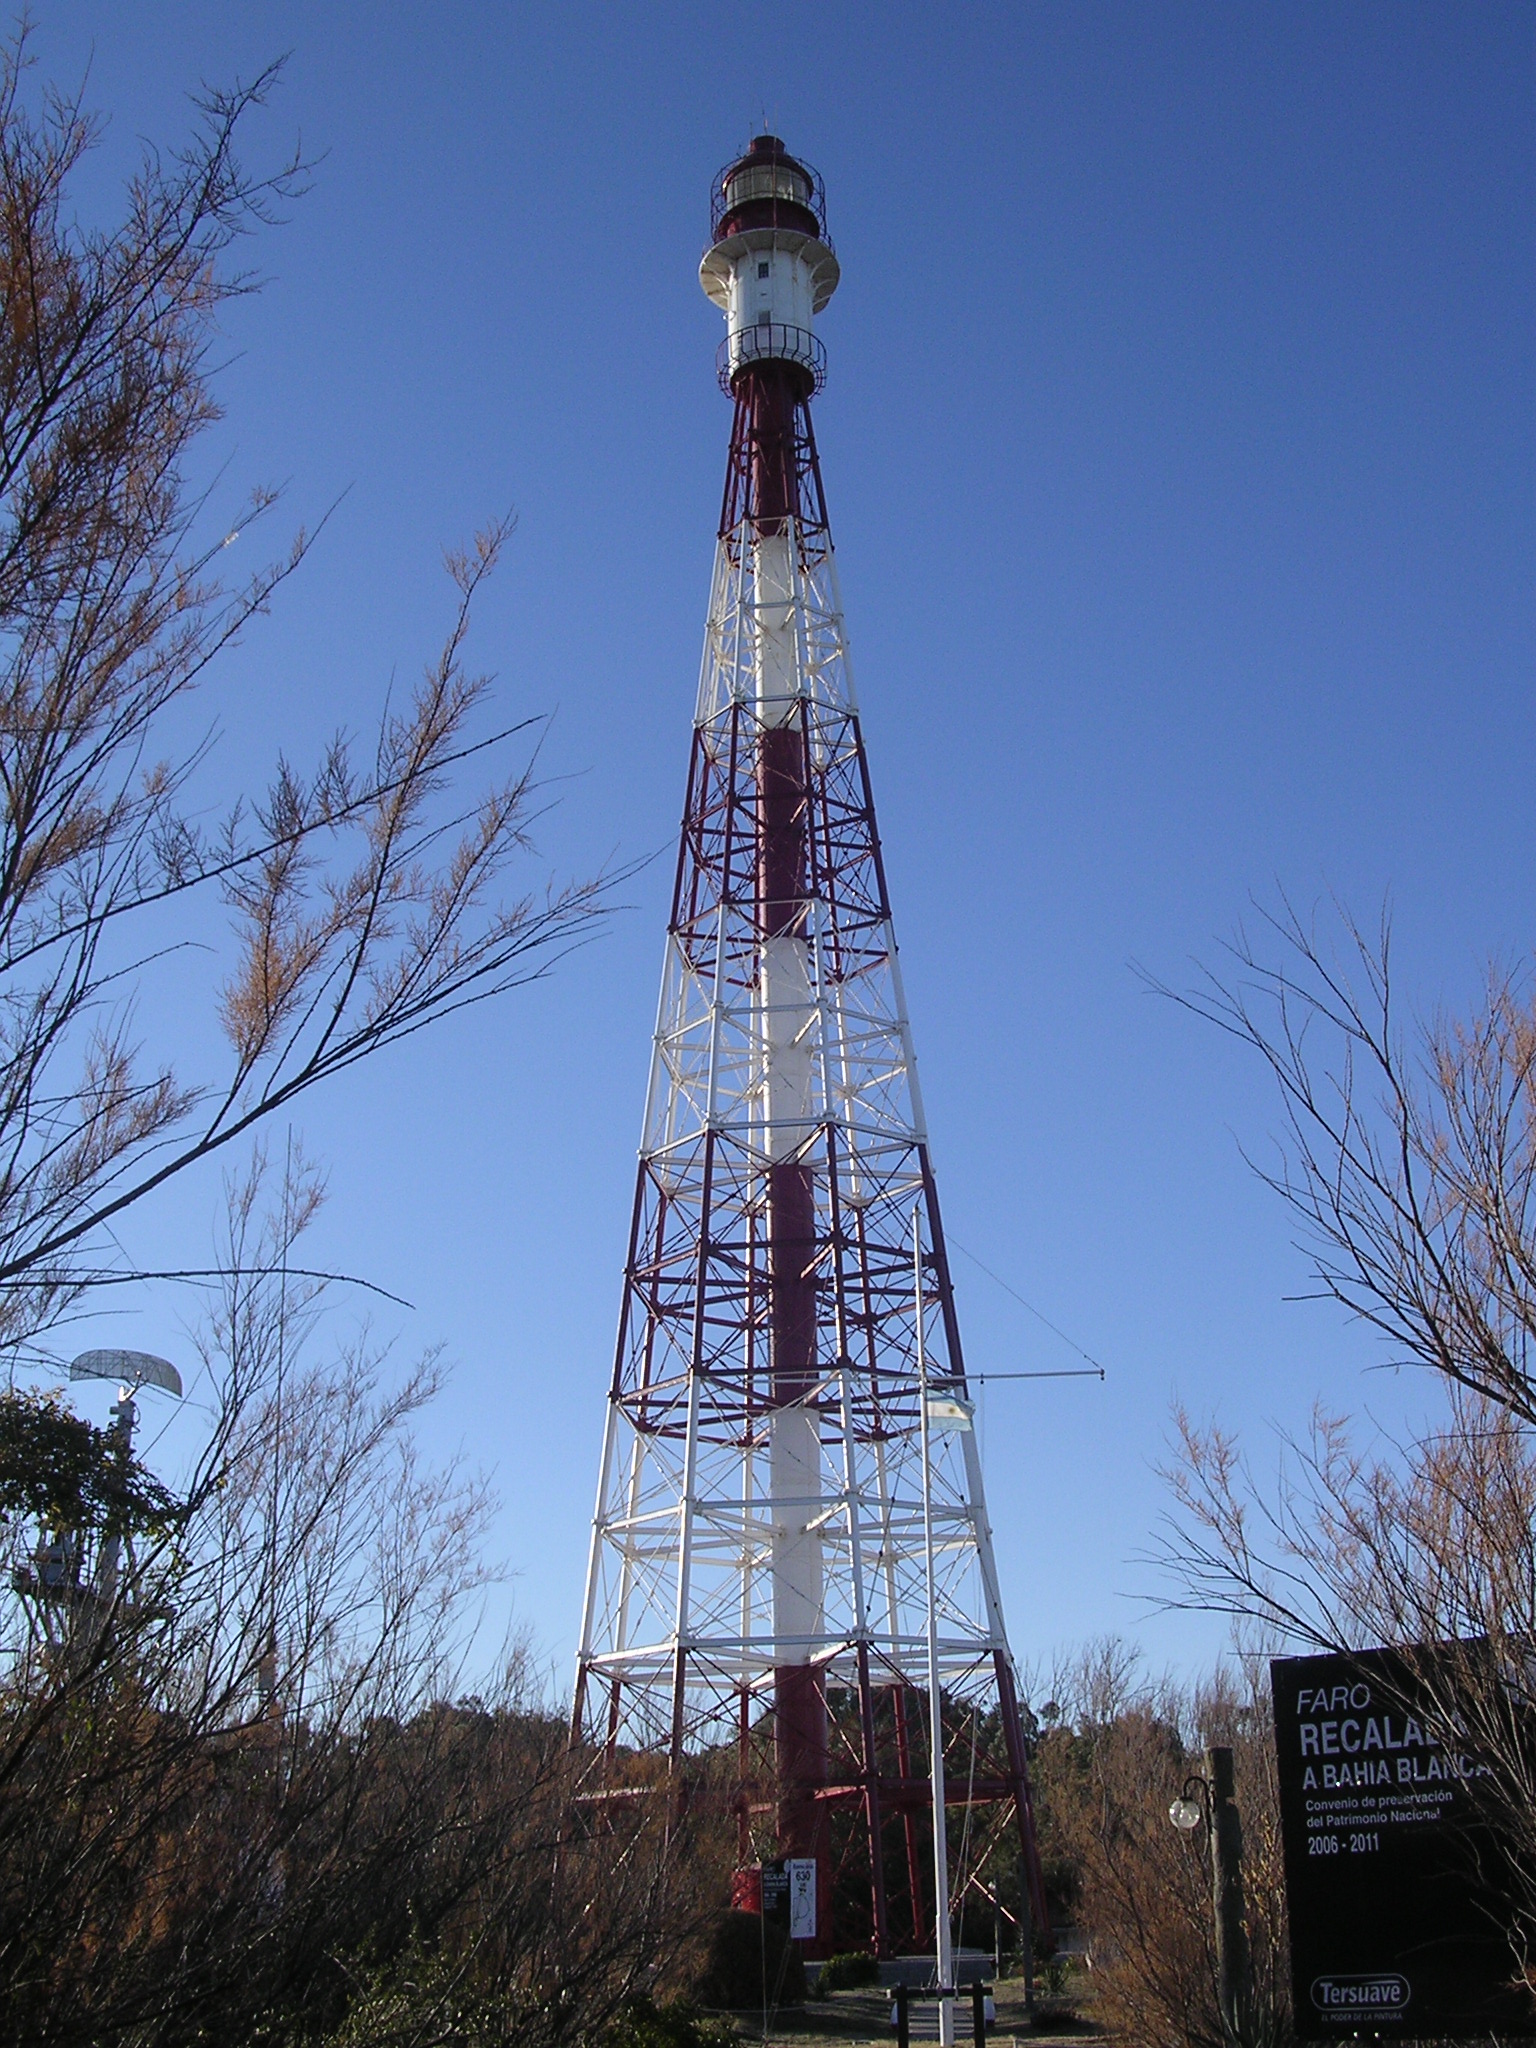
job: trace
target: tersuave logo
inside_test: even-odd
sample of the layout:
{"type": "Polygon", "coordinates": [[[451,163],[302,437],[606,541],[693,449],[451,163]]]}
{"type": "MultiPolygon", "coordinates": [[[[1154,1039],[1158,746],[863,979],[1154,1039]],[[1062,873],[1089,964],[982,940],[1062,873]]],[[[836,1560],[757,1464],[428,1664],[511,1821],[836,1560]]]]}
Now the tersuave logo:
{"type": "Polygon", "coordinates": [[[1410,1984],[1402,1976],[1389,1973],[1363,1973],[1359,1974],[1328,1974],[1314,1979],[1311,1988],[1312,2003],[1322,2012],[1333,2014],[1400,2012],[1406,2008],[1411,1996],[1410,1984]]]}

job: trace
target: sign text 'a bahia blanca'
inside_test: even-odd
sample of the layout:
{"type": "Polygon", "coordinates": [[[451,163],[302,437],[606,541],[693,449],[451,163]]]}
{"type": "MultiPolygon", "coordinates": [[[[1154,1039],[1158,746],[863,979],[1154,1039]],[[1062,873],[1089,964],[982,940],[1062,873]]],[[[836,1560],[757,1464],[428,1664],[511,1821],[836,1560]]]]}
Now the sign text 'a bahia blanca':
{"type": "Polygon", "coordinates": [[[1466,2034],[1536,2035],[1536,2003],[1515,1983],[1504,1857],[1486,1813],[1486,1767],[1458,1737],[1445,1712],[1451,1672],[1484,1654],[1477,1644],[1446,1648],[1282,1658],[1271,1663],[1296,2027],[1303,2040],[1367,2034],[1407,2039],[1466,2034]]]}

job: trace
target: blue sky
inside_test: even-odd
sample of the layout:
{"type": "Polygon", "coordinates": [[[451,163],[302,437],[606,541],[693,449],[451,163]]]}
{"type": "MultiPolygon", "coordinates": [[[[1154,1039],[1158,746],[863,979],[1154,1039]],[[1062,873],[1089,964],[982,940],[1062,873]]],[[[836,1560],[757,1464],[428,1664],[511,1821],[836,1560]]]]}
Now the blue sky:
{"type": "MultiPolygon", "coordinates": [[[[1287,1218],[1239,1158],[1276,1127],[1276,1103],[1239,1051],[1141,987],[1131,963],[1179,982],[1259,897],[1340,895],[1368,917],[1393,898],[1404,985],[1421,1010],[1467,1001],[1487,961],[1530,951],[1536,842],[1532,705],[1532,5],[849,5],[185,4],[75,0],[38,9],[38,65],[111,116],[80,205],[105,209],[140,136],[175,140],[189,91],[291,53],[285,82],[250,138],[258,162],[298,137],[320,160],[311,193],[253,253],[269,284],[229,316],[221,490],[278,481],[295,524],[344,497],[303,572],[209,691],[223,734],[209,799],[369,715],[432,651],[449,612],[439,550],[510,504],[521,524],[474,636],[508,712],[554,712],[545,755],[560,801],[539,832],[544,863],[565,874],[668,850],[676,828],[729,414],[712,374],[720,318],[696,286],[711,176],[766,116],[824,174],[844,283],[821,323],[831,374],[816,416],[941,1190],[952,1234],[1110,1367],[1109,1380],[989,1388],[982,1436],[1011,1633],[1025,1663],[1107,1628],[1140,1637],[1154,1662],[1199,1660],[1221,1627],[1140,1607],[1170,1399],[1243,1429],[1262,1468],[1316,1398],[1394,1420],[1426,1398],[1307,1288],[1287,1218]]],[[[401,1049],[305,1107],[301,1134],[332,1171],[316,1252],[409,1298],[414,1312],[380,1324],[403,1352],[443,1343],[455,1377],[426,1434],[495,1468],[513,1603],[563,1682],[574,1640],[665,913],[668,859],[643,869],[609,931],[548,983],[401,1049]]],[[[964,1259],[959,1308],[974,1368],[1070,1365],[1074,1360],[964,1259]]],[[[134,1224],[135,1251],[184,1264],[210,1245],[217,1190],[210,1178],[134,1224]]],[[[187,1302],[147,1295],[94,1335],[184,1352],[187,1302]]],[[[211,1044],[195,1000],[168,1025],[195,1063],[211,1044]]]]}

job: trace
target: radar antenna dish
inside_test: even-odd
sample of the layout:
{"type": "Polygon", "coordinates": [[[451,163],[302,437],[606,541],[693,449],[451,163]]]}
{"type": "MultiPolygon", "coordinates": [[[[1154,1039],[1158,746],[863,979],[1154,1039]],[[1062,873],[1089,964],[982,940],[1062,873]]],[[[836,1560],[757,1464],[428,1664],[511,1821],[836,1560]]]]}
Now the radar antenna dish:
{"type": "Polygon", "coordinates": [[[184,1393],[181,1378],[175,1366],[161,1357],[143,1352],[118,1349],[96,1349],[79,1354],[69,1365],[70,1380],[95,1379],[114,1381],[135,1391],[142,1386],[151,1385],[161,1388],[178,1398],[184,1393]]]}

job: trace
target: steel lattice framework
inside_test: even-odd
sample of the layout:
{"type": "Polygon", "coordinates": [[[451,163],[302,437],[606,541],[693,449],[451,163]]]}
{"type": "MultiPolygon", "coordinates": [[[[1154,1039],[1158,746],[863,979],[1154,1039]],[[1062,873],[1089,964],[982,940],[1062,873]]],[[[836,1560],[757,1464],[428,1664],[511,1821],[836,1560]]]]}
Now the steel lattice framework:
{"type": "MultiPolygon", "coordinates": [[[[859,1913],[882,1952],[932,1932],[921,1872],[926,1782],[926,1603],[916,1358],[921,1314],[930,1384],[964,1395],[965,1374],[810,413],[811,351],[774,358],[735,348],[735,415],[711,595],[600,1478],[578,1668],[575,1726],[611,1790],[646,1779],[641,1759],[659,1752],[674,1784],[723,1788],[741,1816],[743,1840],[818,1859],[828,1884],[868,1900],[859,1913]],[[915,1285],[914,1211],[923,1281],[915,1285]]],[[[977,1812],[960,1834],[962,1888],[1009,1824],[1015,1825],[1041,1913],[1020,1717],[973,1432],[933,1437],[935,1568],[951,1799],[977,1812]]]]}

